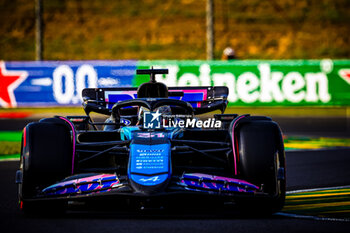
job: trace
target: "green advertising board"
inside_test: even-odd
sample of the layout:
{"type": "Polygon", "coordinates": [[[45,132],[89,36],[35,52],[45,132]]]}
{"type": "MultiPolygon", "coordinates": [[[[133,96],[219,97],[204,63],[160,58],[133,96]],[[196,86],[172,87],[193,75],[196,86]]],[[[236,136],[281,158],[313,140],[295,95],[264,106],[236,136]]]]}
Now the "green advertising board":
{"type": "MultiPolygon", "coordinates": [[[[229,89],[229,105],[234,106],[350,106],[350,60],[334,60],[326,59],[324,60],[275,60],[269,61],[265,60],[249,61],[153,61],[138,61],[138,68],[148,68],[152,66],[155,68],[169,68],[169,74],[157,77],[157,81],[165,82],[168,86],[227,86],[229,89]]],[[[147,76],[137,76],[133,81],[133,86],[138,86],[142,83],[148,80],[147,76]]]]}

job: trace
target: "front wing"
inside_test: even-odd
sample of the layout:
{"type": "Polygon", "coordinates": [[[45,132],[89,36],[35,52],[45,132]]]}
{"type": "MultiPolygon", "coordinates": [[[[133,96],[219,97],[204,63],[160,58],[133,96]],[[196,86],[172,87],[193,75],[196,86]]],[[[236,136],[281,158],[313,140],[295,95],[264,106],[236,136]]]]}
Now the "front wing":
{"type": "Polygon", "coordinates": [[[142,193],[133,191],[126,178],[127,177],[119,177],[114,174],[91,174],[86,177],[61,181],[44,189],[33,200],[65,199],[72,200],[87,199],[97,197],[115,196],[124,197],[149,197],[185,195],[192,196],[239,197],[265,197],[270,195],[265,193],[257,186],[246,181],[233,178],[224,177],[198,173],[186,173],[179,177],[172,177],[168,187],[162,191],[153,193],[142,193]]]}

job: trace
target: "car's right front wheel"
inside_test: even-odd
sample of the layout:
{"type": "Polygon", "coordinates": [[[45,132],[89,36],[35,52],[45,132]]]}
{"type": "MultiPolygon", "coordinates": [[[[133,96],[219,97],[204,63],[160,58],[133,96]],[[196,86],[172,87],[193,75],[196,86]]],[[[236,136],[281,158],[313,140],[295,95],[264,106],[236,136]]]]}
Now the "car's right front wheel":
{"type": "Polygon", "coordinates": [[[260,197],[245,198],[237,199],[238,204],[245,213],[252,214],[271,214],[281,210],[284,204],[286,187],[285,176],[285,155],[282,136],[280,128],[275,122],[266,120],[261,120],[257,121],[250,121],[242,123],[239,127],[237,136],[239,152],[238,160],[239,176],[243,179],[260,187],[263,192],[267,194],[266,197],[258,198],[260,197]]]}
{"type": "Polygon", "coordinates": [[[19,183],[19,201],[22,208],[26,213],[36,213],[41,211],[41,209],[58,211],[63,205],[59,202],[39,201],[35,200],[40,190],[70,175],[72,171],[72,157],[73,151],[71,134],[69,128],[63,123],[53,118],[49,118],[55,120],[54,122],[50,121],[46,122],[30,123],[25,127],[22,139],[22,144],[20,164],[20,170],[16,173],[20,173],[21,179],[19,183]]]}

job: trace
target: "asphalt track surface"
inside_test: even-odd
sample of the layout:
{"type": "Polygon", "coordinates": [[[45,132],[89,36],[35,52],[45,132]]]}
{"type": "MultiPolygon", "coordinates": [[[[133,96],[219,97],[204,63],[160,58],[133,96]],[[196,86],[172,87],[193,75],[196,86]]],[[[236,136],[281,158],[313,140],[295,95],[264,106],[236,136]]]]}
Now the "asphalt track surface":
{"type": "MultiPolygon", "coordinates": [[[[18,168],[18,161],[9,161],[0,163],[0,232],[43,232],[47,233],[68,232],[162,232],[168,233],[173,232],[181,233],[188,232],[239,232],[350,232],[350,222],[336,221],[322,221],[292,218],[276,215],[267,218],[245,217],[236,212],[228,213],[213,212],[166,214],[160,212],[130,213],[73,212],[61,217],[30,217],[23,215],[17,206],[17,194],[15,182],[15,172],[18,168]]],[[[287,152],[287,189],[289,190],[350,185],[350,149],[326,149],[328,150],[287,152]]],[[[349,136],[347,128],[344,129],[344,122],[340,122],[339,128],[325,127],[321,119],[319,127],[313,128],[301,128],[293,127],[293,123],[281,122],[282,128],[286,134],[312,135],[323,136],[349,136]]],[[[6,122],[0,122],[1,127],[6,122]]],[[[21,124],[25,122],[16,122],[21,124]]]]}

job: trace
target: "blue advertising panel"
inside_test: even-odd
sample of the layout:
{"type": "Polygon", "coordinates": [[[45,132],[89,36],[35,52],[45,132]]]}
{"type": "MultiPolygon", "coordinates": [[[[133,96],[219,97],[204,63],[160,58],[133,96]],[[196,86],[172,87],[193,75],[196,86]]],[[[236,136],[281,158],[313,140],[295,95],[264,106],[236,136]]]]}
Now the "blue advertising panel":
{"type": "Polygon", "coordinates": [[[131,87],[135,73],[137,61],[54,61],[32,62],[0,62],[0,107],[25,107],[55,106],[59,105],[68,106],[81,105],[81,91],[87,87],[93,88],[98,87],[131,87]]]}

